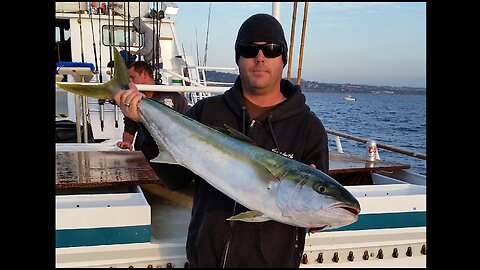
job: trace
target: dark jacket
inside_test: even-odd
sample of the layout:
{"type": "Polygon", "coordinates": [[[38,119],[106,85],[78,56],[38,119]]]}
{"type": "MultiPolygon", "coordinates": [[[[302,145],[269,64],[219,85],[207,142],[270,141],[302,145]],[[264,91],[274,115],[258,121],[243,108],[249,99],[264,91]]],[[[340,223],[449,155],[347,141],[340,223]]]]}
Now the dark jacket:
{"type": "MultiPolygon", "coordinates": [[[[227,217],[246,211],[246,208],[228,197],[197,176],[180,166],[167,164],[157,164],[149,163],[169,189],[179,189],[195,178],[195,188],[191,221],[189,227],[186,249],[190,267],[298,267],[304,250],[306,230],[274,221],[258,222],[227,221],[227,217]]],[[[299,87],[283,79],[281,83],[281,90],[287,100],[256,119],[253,124],[249,118],[241,92],[241,83],[238,76],[234,86],[223,94],[200,100],[187,112],[188,116],[208,125],[220,127],[226,124],[248,135],[254,142],[262,147],[281,153],[306,164],[314,164],[325,173],[328,169],[328,156],[327,135],[321,122],[305,103],[305,98],[299,87]]],[[[148,160],[154,158],[158,153],[158,148],[150,135],[145,138],[142,150],[148,160]]]]}
{"type": "MultiPolygon", "coordinates": [[[[152,99],[158,101],[171,107],[175,110],[183,114],[189,109],[188,103],[185,97],[181,94],[177,92],[154,92],[152,99]]],[[[124,117],[124,131],[129,133],[133,135],[138,132],[135,138],[134,145],[134,150],[140,150],[142,141],[144,137],[143,130],[139,128],[139,124],[127,117],[124,117]]]]}

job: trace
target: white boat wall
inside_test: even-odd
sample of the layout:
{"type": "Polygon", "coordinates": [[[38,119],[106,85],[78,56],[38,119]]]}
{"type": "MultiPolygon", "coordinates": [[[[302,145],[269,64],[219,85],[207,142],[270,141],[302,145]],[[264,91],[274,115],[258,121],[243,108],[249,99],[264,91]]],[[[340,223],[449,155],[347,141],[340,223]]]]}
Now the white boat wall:
{"type": "MultiPolygon", "coordinates": [[[[68,120],[83,125],[85,120],[91,125],[94,141],[88,143],[56,141],[56,267],[189,267],[185,252],[185,245],[191,211],[193,186],[180,191],[171,191],[163,187],[140,152],[121,150],[115,146],[123,131],[123,116],[116,106],[108,102],[101,104],[94,98],[82,98],[56,87],[56,106],[57,120],[68,120]]],[[[377,159],[373,162],[344,153],[339,138],[366,142],[367,140],[328,130],[329,136],[335,140],[338,149],[330,154],[330,174],[345,186],[359,201],[362,209],[357,222],[340,228],[307,235],[301,267],[426,267],[426,176],[410,172],[407,165],[377,159]]],[[[69,29],[70,45],[60,38],[56,43],[59,61],[98,63],[100,72],[78,77],[80,68],[63,67],[57,78],[72,81],[91,78],[88,83],[99,83],[101,73],[103,82],[109,81],[111,69],[107,66],[110,61],[109,29],[114,28],[119,41],[123,41],[123,30],[130,26],[134,16],[127,22],[127,17],[92,14],[88,13],[88,5],[81,3],[80,8],[83,12],[78,13],[79,3],[57,2],[56,7],[56,26],[60,37],[61,29],[69,29]]],[[[149,86],[138,85],[139,90],[170,91],[184,92],[192,104],[199,98],[226,91],[227,86],[206,81],[205,71],[215,68],[196,66],[193,57],[184,55],[175,32],[175,21],[167,16],[161,20],[160,41],[164,66],[161,72],[164,85],[149,86]],[[182,85],[172,84],[172,78],[181,79],[182,85]],[[185,66],[188,70],[188,76],[184,72],[185,66]]],[[[142,42],[135,32],[131,32],[132,45],[138,46],[142,42]]],[[[141,17],[152,29],[155,22],[154,18],[141,17]]],[[[401,153],[424,158],[424,155],[397,150],[401,153]]],[[[117,49],[124,49],[124,44],[118,44],[117,49]]],[[[235,72],[236,68],[220,69],[235,72]]],[[[145,14],[144,8],[136,6],[145,14]]]]}

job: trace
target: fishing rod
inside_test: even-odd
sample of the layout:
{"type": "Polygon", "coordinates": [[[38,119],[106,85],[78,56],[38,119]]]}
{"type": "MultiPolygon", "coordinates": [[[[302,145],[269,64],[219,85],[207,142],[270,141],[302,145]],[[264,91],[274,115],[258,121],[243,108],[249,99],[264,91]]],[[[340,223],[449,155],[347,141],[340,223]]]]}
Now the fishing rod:
{"type": "Polygon", "coordinates": [[[290,81],[291,77],[291,69],[293,53],[293,47],[295,31],[296,19],[297,6],[297,2],[294,2],[293,10],[292,15],[292,21],[291,32],[290,43],[288,63],[287,76],[287,80],[290,81]]]}
{"type": "MultiPolygon", "coordinates": [[[[184,59],[185,63],[185,68],[183,70],[183,76],[187,75],[188,76],[188,80],[191,81],[192,81],[188,67],[187,58],[183,44],[182,42],[182,49],[185,60],[184,59]]],[[[184,84],[187,85],[186,81],[184,84]]],[[[187,84],[190,85],[190,83],[187,84]]]]}
{"type": "MultiPolygon", "coordinates": [[[[87,143],[88,141],[88,130],[87,125],[88,127],[87,116],[88,112],[87,101],[87,97],[85,96],[81,96],[82,102],[82,107],[83,129],[83,134],[84,142],[87,143]]],[[[82,63],[85,63],[84,55],[83,38],[82,22],[81,11],[81,5],[79,1],[79,4],[78,19],[80,34],[81,59],[82,63]]],[[[80,117],[79,112],[78,95],[75,98],[76,113],[77,129],[77,143],[81,143],[80,117]]],[[[82,76],[82,82],[84,82],[84,76],[82,76]]]]}
{"type": "Polygon", "coordinates": [[[305,2],[304,11],[304,15],[302,31],[301,43],[300,50],[299,62],[298,69],[297,81],[297,85],[300,85],[301,77],[302,65],[303,55],[304,43],[306,28],[307,17],[308,11],[308,2],[305,2]]]}
{"type": "MultiPolygon", "coordinates": [[[[96,46],[94,30],[93,23],[92,9],[90,5],[89,16],[91,27],[93,48],[94,54],[95,66],[97,81],[101,81],[99,82],[102,83],[102,75],[99,71],[99,68],[97,58],[96,46]]],[[[104,108],[105,100],[103,99],[98,99],[99,108],[100,112],[100,124],[101,130],[103,133],[104,127],[104,108]]]]}
{"type": "Polygon", "coordinates": [[[195,32],[196,34],[196,50],[197,62],[197,66],[200,66],[199,52],[198,43],[198,38],[197,27],[195,32]]]}
{"type": "MultiPolygon", "coordinates": [[[[110,67],[110,72],[109,74],[111,80],[112,79],[114,74],[113,73],[113,69],[114,65],[112,65],[113,61],[112,48],[113,47],[114,37],[112,37],[114,29],[111,21],[115,20],[113,19],[115,18],[111,18],[110,14],[115,12],[111,12],[112,7],[110,3],[111,2],[107,2],[106,12],[107,18],[107,24],[109,32],[109,65],[106,66],[110,67]]],[[[119,119],[119,115],[118,111],[119,109],[117,104],[113,102],[114,106],[114,124],[115,128],[118,128],[119,119]]]]}
{"type": "Polygon", "coordinates": [[[155,81],[159,81],[161,84],[162,82],[160,71],[161,68],[160,65],[161,54],[160,37],[162,21],[162,17],[161,12],[158,12],[158,2],[155,2],[155,11],[157,11],[153,17],[153,23],[152,21],[153,27],[153,38],[154,42],[153,51],[153,57],[154,55],[153,61],[155,73],[155,78],[154,76],[155,81]]]}

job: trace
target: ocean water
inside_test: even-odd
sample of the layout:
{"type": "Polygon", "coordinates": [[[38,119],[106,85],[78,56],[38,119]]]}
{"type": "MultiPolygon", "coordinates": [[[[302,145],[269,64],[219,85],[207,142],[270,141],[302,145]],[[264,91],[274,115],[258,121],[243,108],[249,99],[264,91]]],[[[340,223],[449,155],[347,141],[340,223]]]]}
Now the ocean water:
{"type": "MultiPolygon", "coordinates": [[[[325,128],[362,138],[375,140],[379,143],[418,153],[426,154],[426,96],[420,95],[387,95],[365,94],[355,94],[356,101],[347,101],[343,99],[346,94],[336,93],[327,93],[305,92],[306,102],[324,124],[325,128]]],[[[410,165],[413,172],[426,175],[426,161],[397,153],[384,149],[378,148],[380,159],[410,165]]],[[[359,155],[366,155],[365,144],[343,138],[341,138],[342,145],[344,152],[359,155]]],[[[337,150],[334,136],[329,134],[329,148],[332,152],[337,150]]]]}

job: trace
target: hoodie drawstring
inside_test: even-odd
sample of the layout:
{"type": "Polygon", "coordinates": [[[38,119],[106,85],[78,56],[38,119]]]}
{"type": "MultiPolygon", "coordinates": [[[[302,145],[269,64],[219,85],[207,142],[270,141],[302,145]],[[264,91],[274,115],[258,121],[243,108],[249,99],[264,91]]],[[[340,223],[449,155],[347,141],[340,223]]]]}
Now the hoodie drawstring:
{"type": "Polygon", "coordinates": [[[242,133],[245,134],[246,130],[245,125],[245,123],[246,119],[245,121],[246,115],[245,117],[246,112],[246,108],[244,105],[242,108],[242,133]]]}
{"type": "Polygon", "coordinates": [[[272,115],[268,115],[268,122],[271,134],[274,141],[276,147],[279,153],[281,153],[277,140],[275,136],[271,122],[272,115]]]}

